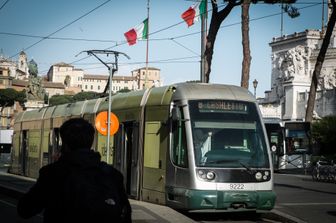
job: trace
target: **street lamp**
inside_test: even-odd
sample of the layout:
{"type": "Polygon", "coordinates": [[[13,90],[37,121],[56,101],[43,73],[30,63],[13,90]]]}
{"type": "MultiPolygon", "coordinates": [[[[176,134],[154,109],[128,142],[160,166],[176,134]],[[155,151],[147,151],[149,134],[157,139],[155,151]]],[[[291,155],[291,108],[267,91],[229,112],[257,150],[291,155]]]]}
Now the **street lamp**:
{"type": "Polygon", "coordinates": [[[258,83],[258,82],[255,78],[253,82],[254,91],[254,95],[256,98],[256,90],[258,83]]]}

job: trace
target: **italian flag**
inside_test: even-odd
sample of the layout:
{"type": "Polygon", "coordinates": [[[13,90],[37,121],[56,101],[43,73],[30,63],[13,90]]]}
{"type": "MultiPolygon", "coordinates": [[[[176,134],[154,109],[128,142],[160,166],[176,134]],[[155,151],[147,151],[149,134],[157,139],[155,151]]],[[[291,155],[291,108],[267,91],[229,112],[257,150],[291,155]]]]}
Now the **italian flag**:
{"type": "Polygon", "coordinates": [[[138,38],[140,40],[147,39],[148,37],[148,18],[147,18],[140,24],[136,27],[129,30],[128,32],[124,33],[124,35],[129,45],[133,45],[136,44],[138,38]]]}
{"type": "Polygon", "coordinates": [[[201,0],[201,1],[188,8],[181,16],[183,20],[187,23],[188,27],[192,26],[194,23],[195,22],[199,20],[200,15],[202,15],[206,13],[206,0],[201,0]]]}

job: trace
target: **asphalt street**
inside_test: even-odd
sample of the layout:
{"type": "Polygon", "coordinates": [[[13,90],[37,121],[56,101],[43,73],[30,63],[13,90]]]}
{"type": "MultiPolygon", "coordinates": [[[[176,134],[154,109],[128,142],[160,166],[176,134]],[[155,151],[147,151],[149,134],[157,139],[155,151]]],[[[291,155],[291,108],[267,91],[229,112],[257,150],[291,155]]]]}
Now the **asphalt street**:
{"type": "Polygon", "coordinates": [[[311,176],[283,174],[275,174],[275,189],[277,196],[276,206],[275,209],[293,216],[305,222],[334,223],[336,222],[336,184],[321,182],[316,182],[312,180],[311,176]]]}

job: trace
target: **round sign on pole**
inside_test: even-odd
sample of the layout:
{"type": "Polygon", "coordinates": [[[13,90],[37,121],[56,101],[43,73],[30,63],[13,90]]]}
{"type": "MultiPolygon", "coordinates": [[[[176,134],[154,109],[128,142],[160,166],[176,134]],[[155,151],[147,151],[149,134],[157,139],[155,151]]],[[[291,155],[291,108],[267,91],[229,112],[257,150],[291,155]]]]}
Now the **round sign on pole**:
{"type": "MultiPolygon", "coordinates": [[[[104,112],[100,112],[96,117],[95,122],[95,126],[98,132],[106,136],[108,131],[108,112],[106,111],[102,111],[104,112]]],[[[119,122],[117,116],[113,113],[111,111],[110,116],[110,135],[114,135],[118,130],[119,126],[119,122]]]]}

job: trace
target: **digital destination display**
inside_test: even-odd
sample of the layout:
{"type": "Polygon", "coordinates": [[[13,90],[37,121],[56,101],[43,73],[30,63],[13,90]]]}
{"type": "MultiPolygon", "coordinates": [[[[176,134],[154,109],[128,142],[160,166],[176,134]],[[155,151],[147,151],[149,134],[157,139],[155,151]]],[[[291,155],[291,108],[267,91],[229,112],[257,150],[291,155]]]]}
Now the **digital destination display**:
{"type": "Polygon", "coordinates": [[[232,112],[247,113],[247,107],[248,107],[246,103],[234,101],[226,101],[220,100],[222,101],[214,100],[211,100],[207,101],[201,101],[197,102],[198,104],[198,108],[199,112],[232,112]]]}

